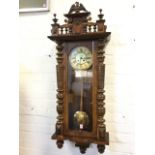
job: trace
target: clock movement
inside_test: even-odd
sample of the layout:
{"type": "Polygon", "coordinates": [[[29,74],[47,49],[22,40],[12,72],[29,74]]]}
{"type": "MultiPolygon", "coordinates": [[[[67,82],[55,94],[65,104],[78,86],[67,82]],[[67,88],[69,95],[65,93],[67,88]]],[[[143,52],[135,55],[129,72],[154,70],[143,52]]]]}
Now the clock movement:
{"type": "Polygon", "coordinates": [[[97,144],[98,152],[103,153],[105,149],[105,145],[109,145],[109,134],[106,130],[104,115],[105,113],[105,109],[104,80],[105,74],[104,53],[105,53],[104,49],[106,45],[110,39],[110,32],[106,32],[106,28],[105,21],[103,17],[102,9],[99,10],[99,18],[96,22],[92,22],[90,18],[90,13],[81,3],[77,2],[72,5],[68,13],[64,15],[66,17],[65,24],[61,25],[59,24],[55,13],[52,26],[51,35],[47,37],[56,43],[57,55],[57,63],[56,67],[57,73],[57,107],[56,107],[58,115],[56,125],[56,130],[52,137],[56,141],[58,148],[62,148],[64,140],[69,140],[74,142],[75,146],[79,147],[81,153],[85,153],[90,144],[93,143],[97,144]]]}

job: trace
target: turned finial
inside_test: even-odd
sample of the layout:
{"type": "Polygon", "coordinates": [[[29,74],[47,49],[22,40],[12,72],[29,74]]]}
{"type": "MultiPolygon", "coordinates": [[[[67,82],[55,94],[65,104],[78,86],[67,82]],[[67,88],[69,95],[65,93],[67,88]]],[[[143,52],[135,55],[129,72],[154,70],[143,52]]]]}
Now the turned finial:
{"type": "Polygon", "coordinates": [[[54,24],[57,24],[58,19],[56,18],[56,14],[54,12],[53,16],[54,16],[53,20],[54,24]]]}
{"type": "Polygon", "coordinates": [[[99,9],[100,14],[98,16],[100,20],[102,20],[104,15],[102,13],[102,9],[99,9]]]}

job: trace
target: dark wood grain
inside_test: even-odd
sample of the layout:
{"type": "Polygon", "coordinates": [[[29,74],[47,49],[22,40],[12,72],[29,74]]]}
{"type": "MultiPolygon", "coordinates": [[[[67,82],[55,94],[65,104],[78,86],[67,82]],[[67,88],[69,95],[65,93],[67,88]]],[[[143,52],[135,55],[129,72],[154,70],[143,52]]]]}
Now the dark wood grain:
{"type": "Polygon", "coordinates": [[[93,143],[97,144],[98,152],[103,153],[105,149],[105,145],[109,145],[109,134],[106,130],[105,119],[104,120],[105,110],[105,92],[104,88],[105,66],[104,62],[105,54],[104,50],[107,43],[109,42],[111,33],[106,31],[107,26],[105,25],[105,21],[103,17],[102,9],[99,10],[99,16],[98,14],[99,19],[92,23],[89,17],[91,13],[87,11],[85,7],[81,3],[76,2],[76,3],[72,5],[68,13],[64,15],[67,19],[65,19],[65,24],[60,25],[55,13],[52,26],[51,34],[48,38],[53,41],[57,43],[57,67],[56,65],[57,73],[57,111],[58,115],[56,125],[56,131],[51,138],[57,140],[57,144],[58,148],[62,148],[64,140],[67,139],[75,142],[75,146],[79,147],[81,154],[85,153],[90,144],[93,143]],[[93,89],[92,90],[92,121],[93,123],[91,131],[79,130],[71,130],[69,127],[68,116],[69,118],[68,103],[68,98],[69,98],[67,81],[68,83],[68,57],[70,52],[72,48],[77,46],[84,46],[88,48],[88,49],[92,51],[93,58],[93,62],[92,73],[93,73],[92,84],[93,89]]]}

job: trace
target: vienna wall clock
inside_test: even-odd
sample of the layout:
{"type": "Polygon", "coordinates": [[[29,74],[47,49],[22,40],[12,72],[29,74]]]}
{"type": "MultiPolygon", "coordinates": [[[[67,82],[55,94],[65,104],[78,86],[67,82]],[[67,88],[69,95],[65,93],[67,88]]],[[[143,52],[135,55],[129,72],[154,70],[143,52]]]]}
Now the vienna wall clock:
{"type": "Polygon", "coordinates": [[[81,153],[85,153],[90,144],[93,143],[97,144],[98,152],[103,153],[105,149],[105,145],[109,145],[109,134],[106,130],[105,122],[104,118],[105,110],[104,104],[105,106],[104,83],[105,72],[104,55],[104,49],[109,40],[111,32],[106,32],[106,28],[105,21],[103,18],[102,10],[100,8],[98,17],[99,19],[95,22],[91,22],[90,17],[90,12],[80,3],[76,2],[76,3],[72,5],[68,13],[64,15],[66,17],[65,24],[61,25],[59,24],[55,13],[52,26],[51,35],[47,37],[56,43],[57,53],[57,64],[56,68],[57,72],[57,104],[56,108],[58,113],[56,125],[56,130],[52,137],[56,141],[58,148],[62,148],[64,140],[69,140],[74,142],[75,146],[79,147],[81,153]]]}

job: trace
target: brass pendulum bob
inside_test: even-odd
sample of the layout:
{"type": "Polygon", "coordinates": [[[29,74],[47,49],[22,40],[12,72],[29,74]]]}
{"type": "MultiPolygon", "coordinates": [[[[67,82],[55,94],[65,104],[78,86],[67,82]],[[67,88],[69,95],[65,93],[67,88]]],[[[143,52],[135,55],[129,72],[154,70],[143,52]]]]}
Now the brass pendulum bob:
{"type": "Polygon", "coordinates": [[[89,118],[86,112],[83,111],[83,80],[81,76],[81,91],[80,106],[80,111],[76,111],[74,115],[75,122],[76,122],[81,130],[85,128],[89,123],[89,118]]]}

